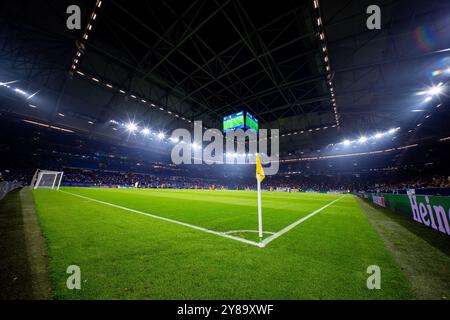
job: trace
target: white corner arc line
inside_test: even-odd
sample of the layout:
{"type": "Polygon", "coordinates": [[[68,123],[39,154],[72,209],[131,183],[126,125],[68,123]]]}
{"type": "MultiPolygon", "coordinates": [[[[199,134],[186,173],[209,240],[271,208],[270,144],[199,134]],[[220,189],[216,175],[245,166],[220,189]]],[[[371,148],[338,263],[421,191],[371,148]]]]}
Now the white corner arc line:
{"type": "Polygon", "coordinates": [[[279,231],[265,239],[261,242],[261,247],[264,247],[269,243],[285,233],[289,231],[298,225],[321,211],[332,205],[346,196],[345,194],[337,199],[334,200],[326,205],[322,207],[302,218],[298,220],[279,231]]]}
{"type": "Polygon", "coordinates": [[[74,196],[92,201],[113,207],[132,212],[146,216],[164,221],[173,223],[194,229],[223,237],[241,242],[259,247],[263,247],[261,243],[256,242],[245,239],[220,232],[212,230],[197,226],[183,222],[167,218],[151,214],[133,209],[117,205],[99,200],[80,195],[73,193],[65,191],[59,190],[59,192],[65,193],[74,196]]]}

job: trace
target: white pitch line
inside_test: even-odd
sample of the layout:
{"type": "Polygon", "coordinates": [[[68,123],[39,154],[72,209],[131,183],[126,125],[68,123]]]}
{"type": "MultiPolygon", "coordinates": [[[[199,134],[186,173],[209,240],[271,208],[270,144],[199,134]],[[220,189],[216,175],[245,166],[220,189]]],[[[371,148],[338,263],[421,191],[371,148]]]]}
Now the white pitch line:
{"type": "Polygon", "coordinates": [[[285,233],[289,231],[301,223],[318,213],[323,210],[345,197],[345,194],[337,199],[320,208],[304,217],[291,224],[279,231],[260,242],[262,248],[263,247],[264,247],[269,243],[285,233]]]}
{"type": "Polygon", "coordinates": [[[237,237],[221,232],[215,231],[201,227],[190,224],[175,220],[159,216],[136,210],[121,206],[88,197],[69,192],[60,190],[61,192],[92,201],[113,207],[132,212],[157,219],[177,224],[194,229],[223,237],[241,242],[259,247],[262,247],[262,243],[260,243],[237,237]]]}
{"type": "MultiPolygon", "coordinates": [[[[253,233],[257,233],[260,231],[256,230],[232,230],[224,232],[225,234],[236,233],[247,233],[245,232],[253,233]]],[[[269,234],[273,234],[276,232],[264,231],[263,232],[264,233],[269,234]]]]}

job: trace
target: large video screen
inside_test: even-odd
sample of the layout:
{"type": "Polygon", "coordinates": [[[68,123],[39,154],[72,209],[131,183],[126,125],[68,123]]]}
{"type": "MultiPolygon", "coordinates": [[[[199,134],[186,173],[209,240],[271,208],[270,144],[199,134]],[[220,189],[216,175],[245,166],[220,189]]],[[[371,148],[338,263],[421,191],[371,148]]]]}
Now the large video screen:
{"type": "Polygon", "coordinates": [[[254,130],[256,134],[258,131],[258,120],[253,116],[247,112],[246,114],[245,123],[245,128],[248,129],[254,130]]]}
{"type": "Polygon", "coordinates": [[[223,124],[223,128],[224,132],[226,132],[237,129],[246,127],[245,126],[244,119],[244,112],[242,111],[237,113],[224,117],[223,124]]]}

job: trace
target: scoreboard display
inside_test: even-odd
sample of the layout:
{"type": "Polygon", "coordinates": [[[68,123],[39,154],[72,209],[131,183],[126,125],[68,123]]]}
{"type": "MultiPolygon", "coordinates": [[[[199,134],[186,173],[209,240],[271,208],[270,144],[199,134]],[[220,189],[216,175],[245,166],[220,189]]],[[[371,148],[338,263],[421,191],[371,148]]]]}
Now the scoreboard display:
{"type": "Polygon", "coordinates": [[[258,131],[258,120],[253,116],[247,112],[241,111],[224,117],[223,122],[223,131],[226,132],[238,129],[248,129],[253,130],[256,134],[258,131]]]}
{"type": "Polygon", "coordinates": [[[224,117],[223,124],[223,128],[224,132],[226,132],[242,128],[246,127],[245,126],[244,113],[245,112],[241,111],[240,112],[224,117]]]}
{"type": "Polygon", "coordinates": [[[257,135],[258,131],[258,120],[253,116],[247,112],[246,114],[245,121],[245,128],[248,129],[253,130],[257,135]]]}

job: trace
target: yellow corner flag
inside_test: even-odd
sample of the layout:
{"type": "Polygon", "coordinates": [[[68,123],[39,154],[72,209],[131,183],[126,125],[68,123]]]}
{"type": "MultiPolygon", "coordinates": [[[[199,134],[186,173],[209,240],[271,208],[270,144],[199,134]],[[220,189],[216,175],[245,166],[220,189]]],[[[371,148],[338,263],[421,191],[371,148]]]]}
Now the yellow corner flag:
{"type": "Polygon", "coordinates": [[[260,176],[260,182],[262,182],[264,180],[265,176],[264,170],[261,164],[260,153],[256,154],[256,177],[258,180],[258,173],[260,176]]]}
{"type": "Polygon", "coordinates": [[[262,213],[261,196],[261,182],[265,177],[264,169],[263,168],[261,163],[260,154],[258,154],[260,153],[256,154],[256,174],[257,184],[258,204],[258,219],[259,231],[258,229],[260,239],[264,238],[263,237],[262,213]]]}

